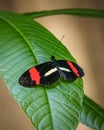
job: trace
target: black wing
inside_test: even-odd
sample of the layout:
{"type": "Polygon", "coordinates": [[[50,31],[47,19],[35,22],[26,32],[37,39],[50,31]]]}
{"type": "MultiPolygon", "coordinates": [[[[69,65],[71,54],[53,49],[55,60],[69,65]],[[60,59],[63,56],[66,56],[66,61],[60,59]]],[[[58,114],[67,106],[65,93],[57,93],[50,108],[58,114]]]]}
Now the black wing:
{"type": "Polygon", "coordinates": [[[51,62],[47,62],[43,64],[41,64],[36,67],[37,69],[40,73],[41,78],[40,79],[40,84],[47,85],[49,85],[57,81],[60,77],[60,75],[57,69],[56,65],[56,61],[49,61],[51,62]]]}
{"type": "Polygon", "coordinates": [[[64,79],[68,79],[72,81],[73,81],[77,78],[79,78],[83,76],[84,74],[84,73],[81,67],[74,63],[70,61],[60,60],[57,61],[57,62],[59,70],[59,72],[62,78],[63,76],[64,79]]]}
{"type": "Polygon", "coordinates": [[[44,85],[49,85],[57,81],[60,77],[59,73],[56,67],[56,65],[54,61],[49,61],[51,62],[46,62],[33,67],[28,70],[24,73],[22,73],[24,74],[20,77],[19,82],[22,86],[28,87],[31,87],[36,86],[41,84],[44,85]]]}

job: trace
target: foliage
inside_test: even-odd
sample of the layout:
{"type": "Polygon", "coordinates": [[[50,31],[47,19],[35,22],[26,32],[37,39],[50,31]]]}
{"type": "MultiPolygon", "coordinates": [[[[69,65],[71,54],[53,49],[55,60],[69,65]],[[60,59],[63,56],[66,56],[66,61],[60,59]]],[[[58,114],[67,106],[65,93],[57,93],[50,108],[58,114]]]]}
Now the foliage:
{"type": "Polygon", "coordinates": [[[50,60],[51,55],[55,54],[56,59],[66,59],[71,61],[76,62],[65,46],[59,41],[56,39],[57,38],[41,25],[35,21],[34,21],[29,17],[35,17],[37,13],[30,13],[23,15],[10,12],[1,11],[0,14],[0,75],[4,80],[10,92],[15,99],[20,105],[35,127],[40,130],[60,130],[62,129],[67,130],[71,129],[72,130],[76,129],[80,118],[80,121],[89,126],[97,130],[101,129],[102,130],[104,129],[104,111],[102,108],[85,96],[84,97],[84,103],[82,107],[83,99],[83,93],[82,80],[78,79],[74,82],[70,83],[61,79],[53,85],[46,87],[47,86],[42,86],[31,88],[25,88],[19,85],[18,80],[21,74],[28,69],[33,66],[50,60]],[[91,106],[93,105],[98,106],[96,110],[91,106]],[[61,48],[55,52],[57,47],[61,48]],[[90,118],[86,118],[88,117],[92,111],[90,118]],[[103,112],[99,112],[100,109],[103,112]],[[94,115],[96,111],[96,116],[94,115]],[[96,117],[97,121],[95,122],[96,117]],[[90,106],[89,104],[90,101],[90,106]],[[81,113],[82,110],[82,115],[81,113]],[[81,119],[80,117],[81,114],[81,119]]]}

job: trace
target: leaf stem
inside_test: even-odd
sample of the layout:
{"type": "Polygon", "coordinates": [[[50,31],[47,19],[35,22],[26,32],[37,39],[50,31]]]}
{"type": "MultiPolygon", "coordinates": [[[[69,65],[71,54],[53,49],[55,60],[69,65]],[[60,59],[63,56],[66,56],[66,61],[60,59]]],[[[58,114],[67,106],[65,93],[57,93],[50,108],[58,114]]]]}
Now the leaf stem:
{"type": "Polygon", "coordinates": [[[78,8],[69,8],[71,9],[66,9],[52,10],[46,11],[34,12],[24,13],[24,15],[26,15],[32,18],[36,18],[46,16],[55,15],[59,14],[58,15],[62,14],[60,15],[64,14],[69,15],[74,15],[86,17],[99,17],[104,18],[104,10],[89,9],[84,9],[80,8],[82,9],[78,8]]]}

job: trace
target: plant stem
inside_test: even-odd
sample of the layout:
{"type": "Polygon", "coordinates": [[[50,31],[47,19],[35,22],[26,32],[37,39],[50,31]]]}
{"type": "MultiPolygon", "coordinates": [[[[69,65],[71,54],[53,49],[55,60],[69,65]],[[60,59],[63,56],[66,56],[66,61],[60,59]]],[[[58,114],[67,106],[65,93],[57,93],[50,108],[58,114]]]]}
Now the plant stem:
{"type": "Polygon", "coordinates": [[[70,9],[64,9],[54,10],[44,11],[36,12],[24,13],[24,15],[26,15],[32,18],[36,18],[45,16],[56,15],[60,15],[64,14],[68,15],[71,14],[69,15],[74,15],[86,17],[99,17],[104,18],[104,10],[89,9],[81,9],[74,8],[70,9]]]}

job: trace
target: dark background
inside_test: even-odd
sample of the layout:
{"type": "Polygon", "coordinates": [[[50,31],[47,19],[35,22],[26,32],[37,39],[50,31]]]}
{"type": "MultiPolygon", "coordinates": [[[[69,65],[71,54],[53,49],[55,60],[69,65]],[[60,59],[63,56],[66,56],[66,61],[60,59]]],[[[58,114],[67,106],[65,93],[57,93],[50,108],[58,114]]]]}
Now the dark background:
{"type": "MultiPolygon", "coordinates": [[[[103,108],[104,106],[104,87],[103,83],[104,77],[104,57],[103,59],[104,53],[104,19],[90,18],[84,18],[76,16],[67,15],[59,15],[61,16],[56,15],[58,16],[53,16],[35,19],[45,26],[49,30],[50,30],[60,41],[64,34],[65,36],[62,41],[72,54],[77,60],[79,64],[83,67],[85,73],[85,77],[83,78],[84,82],[84,88],[85,94],[101,105],[103,108]]],[[[22,12],[37,11],[56,9],[69,8],[89,8],[100,9],[104,9],[104,1],[102,0],[70,0],[0,0],[0,10],[7,10],[22,13],[22,12]]],[[[7,88],[3,81],[0,78],[0,130],[34,130],[34,128],[31,123],[25,115],[18,105],[14,100],[9,93],[7,88]]],[[[91,129],[85,126],[80,124],[77,129],[78,130],[91,130],[91,129]]]]}

